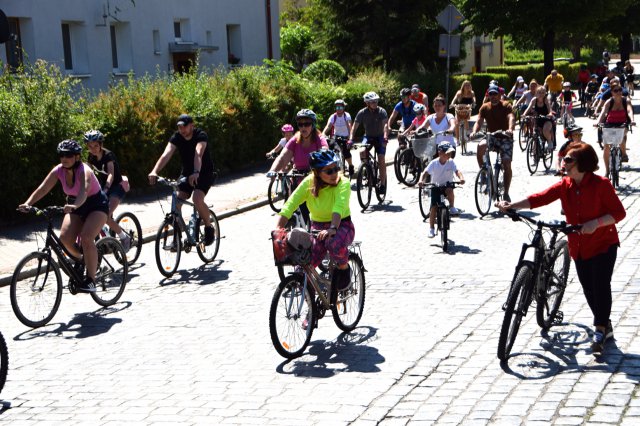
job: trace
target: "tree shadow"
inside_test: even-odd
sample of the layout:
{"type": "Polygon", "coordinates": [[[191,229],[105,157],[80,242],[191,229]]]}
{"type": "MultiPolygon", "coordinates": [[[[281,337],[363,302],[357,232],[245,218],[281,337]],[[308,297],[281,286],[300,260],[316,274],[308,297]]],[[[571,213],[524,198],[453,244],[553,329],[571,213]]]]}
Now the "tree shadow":
{"type": "Polygon", "coordinates": [[[301,377],[320,378],[328,378],[343,372],[375,373],[380,371],[378,364],[385,363],[385,358],[379,353],[378,349],[363,343],[375,341],[377,331],[375,327],[359,327],[348,333],[341,333],[335,341],[316,340],[311,342],[308,348],[308,352],[299,358],[285,361],[275,369],[279,374],[290,374],[301,377]]]}
{"type": "Polygon", "coordinates": [[[177,284],[184,285],[188,284],[209,285],[219,281],[225,281],[229,279],[230,270],[223,270],[219,267],[225,262],[222,260],[217,260],[209,264],[205,264],[194,269],[177,271],[171,278],[163,278],[159,283],[160,286],[164,287],[177,284]]]}
{"type": "Polygon", "coordinates": [[[15,336],[13,340],[20,341],[24,341],[42,337],[62,337],[66,339],[81,339],[95,336],[106,333],[115,325],[122,322],[122,318],[112,317],[109,316],[113,314],[129,308],[132,304],[131,302],[123,301],[110,306],[101,308],[95,311],[75,314],[73,318],[67,323],[51,323],[39,328],[26,331],[15,336]]]}

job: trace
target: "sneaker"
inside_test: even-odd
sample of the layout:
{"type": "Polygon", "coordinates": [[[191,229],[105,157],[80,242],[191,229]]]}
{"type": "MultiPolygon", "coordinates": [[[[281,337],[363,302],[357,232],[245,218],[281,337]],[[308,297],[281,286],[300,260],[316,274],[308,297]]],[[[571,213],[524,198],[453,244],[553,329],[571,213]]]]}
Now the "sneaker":
{"type": "Polygon", "coordinates": [[[126,253],[130,250],[132,241],[131,237],[127,235],[126,237],[120,240],[125,252],[126,253]]]}
{"type": "Polygon", "coordinates": [[[214,231],[213,227],[209,226],[206,226],[204,234],[205,234],[204,245],[209,246],[213,243],[214,239],[214,231]]]}
{"type": "Polygon", "coordinates": [[[605,336],[602,332],[597,330],[594,334],[591,345],[591,349],[595,354],[595,352],[600,353],[603,351],[605,336]]]}
{"type": "Polygon", "coordinates": [[[605,338],[604,336],[605,341],[610,339],[613,338],[614,334],[613,333],[613,329],[611,321],[609,320],[605,330],[605,338]]]}
{"type": "Polygon", "coordinates": [[[552,142],[548,142],[547,145],[547,152],[553,152],[554,148],[553,144],[552,142]]]}
{"type": "Polygon", "coordinates": [[[430,238],[434,238],[435,236],[435,230],[434,228],[430,228],[429,231],[428,237],[430,238]]]}
{"type": "Polygon", "coordinates": [[[384,184],[380,184],[379,187],[379,191],[381,194],[385,194],[386,192],[386,188],[384,184]]]}
{"type": "Polygon", "coordinates": [[[509,202],[510,204],[511,200],[511,199],[508,193],[505,193],[503,196],[503,200],[509,202]]]}
{"type": "Polygon", "coordinates": [[[87,277],[82,283],[77,286],[77,290],[78,292],[82,292],[91,293],[96,292],[96,287],[94,282],[91,278],[87,277]]]}
{"type": "Polygon", "coordinates": [[[336,268],[333,274],[333,283],[338,291],[343,291],[348,290],[351,286],[351,270],[350,266],[345,270],[340,270],[336,268]]]}
{"type": "Polygon", "coordinates": [[[621,161],[624,163],[625,162],[629,162],[629,158],[628,155],[622,155],[621,161]]]}
{"type": "Polygon", "coordinates": [[[353,167],[353,165],[349,165],[348,168],[349,176],[352,177],[355,175],[354,165],[353,167]]]}
{"type": "Polygon", "coordinates": [[[452,206],[449,210],[451,215],[459,215],[461,212],[461,210],[457,208],[453,207],[452,206]]]}

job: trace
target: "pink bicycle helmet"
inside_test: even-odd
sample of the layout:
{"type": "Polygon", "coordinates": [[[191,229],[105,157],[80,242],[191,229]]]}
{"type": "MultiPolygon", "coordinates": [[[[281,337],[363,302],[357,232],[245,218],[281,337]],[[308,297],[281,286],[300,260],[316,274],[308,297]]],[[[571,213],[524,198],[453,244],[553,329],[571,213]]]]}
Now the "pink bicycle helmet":
{"type": "Polygon", "coordinates": [[[286,124],[282,126],[281,129],[282,132],[293,132],[294,130],[293,126],[290,124],[286,124]]]}

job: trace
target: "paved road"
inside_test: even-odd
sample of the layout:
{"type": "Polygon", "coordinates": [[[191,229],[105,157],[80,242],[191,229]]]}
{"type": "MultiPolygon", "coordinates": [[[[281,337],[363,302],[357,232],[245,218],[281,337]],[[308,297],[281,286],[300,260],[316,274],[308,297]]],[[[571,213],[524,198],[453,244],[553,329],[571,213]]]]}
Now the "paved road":
{"type": "MultiPolygon", "coordinates": [[[[631,165],[624,170],[620,196],[629,213],[619,227],[622,242],[613,282],[615,341],[607,345],[607,354],[596,360],[588,351],[592,323],[573,268],[563,307],[565,323],[542,335],[531,314],[525,319],[509,361],[502,366],[495,356],[502,309],[520,247],[529,233],[527,226],[493,215],[480,219],[474,207],[471,183],[457,191],[457,205],[466,212],[452,223],[451,238],[455,245],[448,255],[440,250],[437,239],[427,239],[427,226],[421,221],[415,190],[391,183],[387,202],[361,213],[354,193],[352,211],[367,270],[367,300],[360,326],[350,334],[341,334],[329,317],[321,320],[306,354],[287,363],[271,347],[268,331],[268,308],[277,280],[267,233],[277,220],[267,206],[222,220],[223,239],[218,260],[204,267],[194,253],[183,255],[180,272],[172,279],[162,279],[155,266],[151,247],[146,245],[121,302],[109,309],[99,309],[88,296],[64,294],[60,310],[50,325],[33,331],[19,324],[10,308],[7,288],[0,288],[1,330],[8,342],[11,360],[9,379],[0,396],[5,407],[0,416],[4,424],[105,424],[166,422],[184,424],[509,424],[639,424],[640,400],[637,396],[640,373],[640,311],[638,267],[638,194],[640,150],[630,149],[631,165]]],[[[550,185],[557,178],[540,172],[530,178],[520,151],[515,152],[513,199],[550,185]]],[[[458,162],[469,182],[476,178],[475,157],[458,157],[458,162]]],[[[541,218],[558,218],[558,204],[538,210],[541,218]]],[[[595,141],[592,128],[584,139],[595,141]]]]}

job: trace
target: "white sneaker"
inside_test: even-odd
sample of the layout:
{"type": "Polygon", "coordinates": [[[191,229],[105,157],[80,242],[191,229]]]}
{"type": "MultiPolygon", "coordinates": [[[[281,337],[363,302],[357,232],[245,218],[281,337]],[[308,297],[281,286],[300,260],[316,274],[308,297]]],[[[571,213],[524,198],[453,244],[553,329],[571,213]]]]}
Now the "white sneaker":
{"type": "Polygon", "coordinates": [[[452,206],[449,210],[451,215],[459,215],[461,212],[461,210],[457,208],[453,207],[452,206]]]}
{"type": "Polygon", "coordinates": [[[434,238],[435,236],[435,230],[434,228],[430,228],[428,237],[430,238],[434,238]]]}
{"type": "Polygon", "coordinates": [[[126,254],[130,249],[132,240],[131,237],[127,235],[126,237],[120,240],[126,254]]]}

